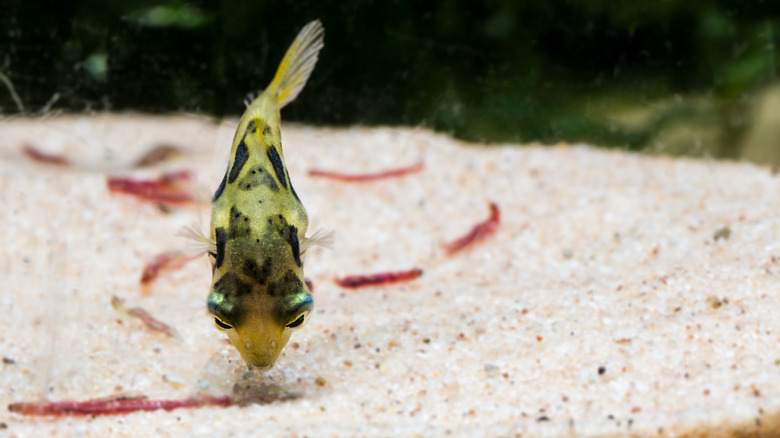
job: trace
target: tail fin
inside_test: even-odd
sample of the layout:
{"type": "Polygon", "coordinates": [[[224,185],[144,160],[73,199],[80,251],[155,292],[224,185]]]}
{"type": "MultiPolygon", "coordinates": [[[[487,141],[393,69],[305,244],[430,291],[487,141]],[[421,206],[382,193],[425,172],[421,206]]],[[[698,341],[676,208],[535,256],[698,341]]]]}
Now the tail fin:
{"type": "Polygon", "coordinates": [[[278,68],[270,87],[275,90],[279,109],[293,101],[304,87],[317,61],[318,52],[324,47],[323,39],[324,35],[324,28],[318,19],[307,24],[300,32],[287,51],[278,68]]]}

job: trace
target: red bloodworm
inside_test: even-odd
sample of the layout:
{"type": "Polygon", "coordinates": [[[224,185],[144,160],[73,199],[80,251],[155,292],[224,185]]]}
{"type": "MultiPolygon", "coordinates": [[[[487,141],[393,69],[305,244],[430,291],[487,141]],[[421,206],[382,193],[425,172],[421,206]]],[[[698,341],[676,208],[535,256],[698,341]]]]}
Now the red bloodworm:
{"type": "Polygon", "coordinates": [[[243,406],[251,404],[267,404],[272,402],[297,398],[298,394],[283,394],[274,396],[253,395],[237,399],[227,396],[218,396],[201,395],[184,399],[172,400],[150,400],[144,396],[136,397],[130,397],[124,396],[94,399],[83,401],[68,401],[48,402],[50,401],[12,403],[8,405],[8,410],[17,414],[33,416],[88,416],[121,415],[139,411],[170,410],[182,408],[197,408],[207,406],[243,406]]]}
{"type": "Polygon", "coordinates": [[[26,143],[22,149],[25,155],[34,160],[39,162],[56,165],[63,166],[69,165],[68,159],[61,155],[51,154],[46,153],[39,150],[34,146],[26,143]]]}
{"type": "Polygon", "coordinates": [[[172,270],[181,268],[194,258],[185,255],[178,251],[170,251],[158,255],[144,267],[140,281],[140,283],[145,285],[150,283],[157,278],[162,270],[167,269],[172,270]]]}
{"type": "Polygon", "coordinates": [[[309,176],[315,176],[351,182],[361,182],[377,180],[381,179],[401,176],[412,173],[418,172],[424,169],[424,164],[421,162],[411,166],[374,173],[362,174],[346,174],[335,172],[313,169],[309,171],[309,176]]]}
{"type": "Polygon", "coordinates": [[[153,330],[162,332],[172,337],[176,337],[177,334],[175,329],[167,324],[164,323],[155,318],[144,309],[139,307],[128,308],[124,305],[123,300],[114,295],[111,300],[112,307],[117,311],[139,319],[149,328],[153,330]]]}
{"type": "Polygon", "coordinates": [[[194,197],[188,192],[179,187],[178,183],[191,179],[191,172],[185,170],[176,172],[167,173],[155,180],[139,180],[123,177],[109,177],[107,181],[108,189],[113,192],[117,192],[130,194],[149,201],[167,204],[180,204],[194,202],[194,197]]]}
{"type": "Polygon", "coordinates": [[[180,400],[151,400],[144,398],[135,398],[121,397],[108,399],[104,398],[84,401],[34,402],[23,402],[8,404],[8,410],[17,414],[36,416],[90,416],[126,414],[138,411],[171,410],[181,408],[195,408],[205,406],[221,406],[225,407],[237,404],[237,401],[228,396],[217,397],[204,395],[180,400]]]}
{"type": "Polygon", "coordinates": [[[339,286],[347,288],[355,288],[409,281],[413,280],[421,276],[423,272],[422,269],[415,268],[410,270],[390,272],[386,272],[364,275],[352,275],[340,278],[334,280],[339,286]]]}
{"type": "Polygon", "coordinates": [[[490,215],[488,219],[475,225],[467,234],[451,242],[444,245],[445,250],[450,256],[471,245],[482,240],[496,231],[500,223],[500,213],[499,208],[496,203],[491,202],[490,207],[490,215]]]}

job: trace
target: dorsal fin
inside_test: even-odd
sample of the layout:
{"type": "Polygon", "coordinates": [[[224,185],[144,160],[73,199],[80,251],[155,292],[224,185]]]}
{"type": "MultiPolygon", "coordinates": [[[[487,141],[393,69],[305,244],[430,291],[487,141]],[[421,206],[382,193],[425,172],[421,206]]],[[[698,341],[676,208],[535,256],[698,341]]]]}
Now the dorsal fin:
{"type": "Polygon", "coordinates": [[[306,25],[300,32],[287,51],[278,68],[274,78],[269,88],[274,91],[280,109],[295,99],[305,85],[317,61],[319,51],[323,48],[324,28],[319,20],[314,20],[306,25]]]}

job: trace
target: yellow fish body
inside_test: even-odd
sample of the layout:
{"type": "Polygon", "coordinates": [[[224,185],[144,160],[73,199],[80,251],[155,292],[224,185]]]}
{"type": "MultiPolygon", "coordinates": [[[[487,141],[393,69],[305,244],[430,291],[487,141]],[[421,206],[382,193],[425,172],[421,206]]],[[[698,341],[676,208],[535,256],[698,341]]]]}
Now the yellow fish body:
{"type": "Polygon", "coordinates": [[[305,237],[308,225],[307,213],[292,186],[283,158],[280,135],[280,109],[296,98],[311,74],[323,44],[324,29],[317,19],[306,25],[300,32],[283,58],[272,82],[249,106],[241,118],[233,142],[226,174],[213,197],[209,252],[213,275],[212,284],[208,299],[208,308],[218,329],[225,332],[248,365],[263,370],[272,367],[293,331],[302,327],[313,307],[313,300],[304,280],[302,256],[311,241],[305,237]]]}

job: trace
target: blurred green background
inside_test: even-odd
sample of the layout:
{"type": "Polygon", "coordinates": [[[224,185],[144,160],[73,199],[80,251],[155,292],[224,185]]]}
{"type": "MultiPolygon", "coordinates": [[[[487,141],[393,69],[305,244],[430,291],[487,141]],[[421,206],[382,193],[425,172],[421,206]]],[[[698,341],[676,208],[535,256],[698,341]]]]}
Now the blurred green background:
{"type": "Polygon", "coordinates": [[[0,71],[6,84],[0,93],[0,107],[4,115],[22,112],[8,90],[8,82],[15,88],[27,114],[39,112],[57,96],[51,108],[76,112],[91,111],[194,112],[221,116],[241,114],[245,95],[265,87],[289,44],[303,24],[320,17],[326,28],[326,46],[307,88],[284,112],[284,119],[323,125],[400,125],[429,127],[467,140],[485,142],[586,142],[601,146],[657,153],[744,159],[780,165],[780,83],[777,79],[777,58],[780,35],[780,1],[657,0],[644,2],[616,0],[474,1],[249,1],[109,0],[55,1],[3,0],[0,71]]]}

